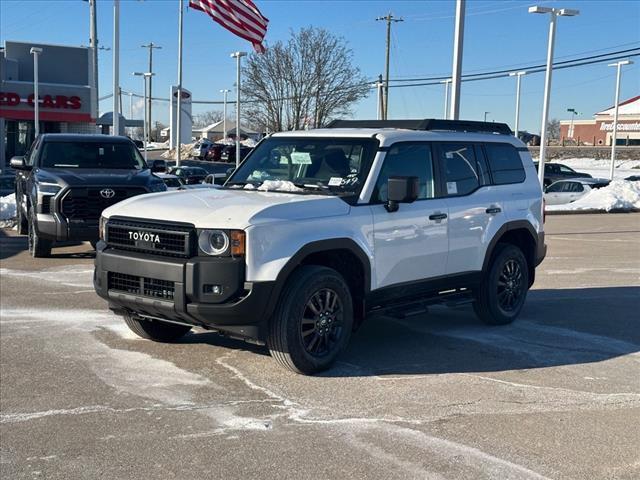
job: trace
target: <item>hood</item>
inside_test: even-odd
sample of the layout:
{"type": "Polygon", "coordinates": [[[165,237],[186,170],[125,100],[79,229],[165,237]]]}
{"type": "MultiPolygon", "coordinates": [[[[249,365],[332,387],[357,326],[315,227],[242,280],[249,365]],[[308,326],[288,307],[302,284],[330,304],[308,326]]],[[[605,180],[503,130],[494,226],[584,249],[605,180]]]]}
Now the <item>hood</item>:
{"type": "Polygon", "coordinates": [[[350,206],[338,197],[331,196],[282,193],[210,188],[212,189],[183,190],[138,196],[123,201],[110,207],[103,212],[104,217],[119,216],[157,220],[193,223],[197,228],[221,228],[244,229],[250,226],[269,222],[292,221],[349,214],[350,206]]]}
{"type": "Polygon", "coordinates": [[[35,173],[38,181],[73,187],[81,186],[147,186],[155,181],[158,181],[149,169],[141,170],[119,169],[82,169],[60,168],[49,168],[45,169],[37,169],[35,173]]]}

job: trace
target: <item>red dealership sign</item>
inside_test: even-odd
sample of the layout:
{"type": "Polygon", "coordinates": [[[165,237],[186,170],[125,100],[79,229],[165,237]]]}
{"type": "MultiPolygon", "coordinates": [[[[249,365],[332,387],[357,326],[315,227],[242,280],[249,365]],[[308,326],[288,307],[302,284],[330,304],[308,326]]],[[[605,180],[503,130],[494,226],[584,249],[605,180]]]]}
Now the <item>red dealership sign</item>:
{"type": "MultiPolygon", "coordinates": [[[[40,97],[40,107],[44,109],[69,109],[76,110],[82,108],[82,103],[80,97],[76,96],[54,95],[44,95],[40,97]]],[[[35,102],[34,94],[30,94],[26,99],[20,97],[17,93],[9,92],[0,92],[0,107],[13,107],[26,103],[33,108],[35,102]]]]}

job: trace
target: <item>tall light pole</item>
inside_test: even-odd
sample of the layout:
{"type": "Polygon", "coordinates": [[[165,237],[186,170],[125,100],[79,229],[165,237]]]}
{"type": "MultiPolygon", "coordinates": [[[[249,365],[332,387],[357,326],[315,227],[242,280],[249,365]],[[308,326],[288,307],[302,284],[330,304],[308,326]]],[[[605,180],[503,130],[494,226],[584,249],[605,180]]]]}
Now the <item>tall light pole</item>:
{"type": "MultiPolygon", "coordinates": [[[[147,101],[147,123],[150,127],[152,124],[152,79],[153,78],[149,77],[149,89],[147,101]]],[[[149,61],[148,72],[153,72],[153,49],[162,49],[162,47],[150,42],[149,44],[143,45],[140,47],[149,49],[149,61]]],[[[150,141],[150,138],[146,138],[145,141],[150,141]]],[[[149,129],[146,134],[150,136],[149,129]]]]}
{"type": "Polygon", "coordinates": [[[223,136],[222,140],[226,139],[227,125],[226,121],[227,119],[227,96],[230,91],[229,89],[223,89],[219,91],[221,92],[219,93],[223,93],[223,136]]]}
{"type": "Polygon", "coordinates": [[[394,17],[391,12],[385,16],[376,18],[376,21],[386,21],[386,50],[385,73],[384,102],[382,112],[383,120],[388,120],[388,105],[389,83],[390,44],[391,36],[391,24],[404,21],[403,19],[394,17]]]}
{"type": "Polygon", "coordinates": [[[93,72],[95,92],[95,103],[94,105],[96,118],[99,116],[99,102],[98,79],[98,49],[97,26],[97,6],[96,4],[97,0],[89,0],[90,16],[90,47],[92,48],[93,68],[93,72]]]}
{"type": "Polygon", "coordinates": [[[451,83],[452,79],[446,79],[439,82],[443,83],[445,87],[444,113],[443,117],[445,120],[448,119],[449,103],[449,87],[451,83]]]}
{"type": "Polygon", "coordinates": [[[241,58],[248,54],[245,52],[238,51],[229,55],[233,58],[236,58],[237,64],[236,87],[236,142],[236,168],[240,162],[240,110],[241,102],[240,104],[241,94],[241,58]]]}
{"type": "Polygon", "coordinates": [[[487,115],[492,112],[485,111],[484,114],[484,122],[487,122],[487,115]]]}
{"type": "Polygon", "coordinates": [[[39,113],[39,69],[38,71],[39,63],[39,55],[43,52],[42,48],[38,47],[31,47],[30,52],[33,56],[34,62],[34,124],[35,128],[34,132],[35,136],[34,138],[37,138],[40,132],[39,123],[40,118],[39,113]]]}
{"type": "Polygon", "coordinates": [[[179,6],[179,18],[178,53],[178,82],[176,106],[176,129],[177,131],[175,136],[176,140],[176,166],[179,168],[181,159],[181,139],[182,93],[182,51],[183,29],[183,7],[182,0],[178,0],[179,6]]]}
{"type": "Polygon", "coordinates": [[[556,21],[558,16],[575,16],[579,14],[579,10],[563,9],[558,9],[549,7],[533,6],[528,9],[528,13],[545,14],[550,14],[550,20],[548,38],[548,45],[543,106],[540,147],[538,170],[540,184],[544,188],[544,175],[546,155],[547,139],[547,128],[549,113],[549,106],[551,85],[553,60],[555,39],[556,21]]]}
{"type": "Polygon", "coordinates": [[[114,0],[113,4],[114,8],[113,31],[113,106],[112,112],[113,114],[113,130],[112,134],[117,137],[120,133],[120,106],[119,101],[120,97],[119,92],[120,91],[119,84],[119,20],[120,0],[114,0]]]}
{"type": "Polygon", "coordinates": [[[456,0],[455,28],[454,37],[453,66],[452,64],[452,84],[451,101],[449,119],[455,120],[459,120],[460,104],[461,74],[462,70],[463,44],[464,37],[465,0],[456,0]]]}
{"type": "Polygon", "coordinates": [[[513,72],[509,73],[509,76],[516,76],[516,94],[515,117],[515,122],[514,129],[516,138],[518,138],[519,128],[520,105],[521,87],[521,77],[527,73],[526,71],[519,71],[517,72],[513,72]]]}
{"type": "Polygon", "coordinates": [[[143,143],[144,149],[144,155],[145,163],[147,160],[147,140],[149,132],[150,125],[147,121],[147,112],[148,82],[150,83],[152,76],[155,74],[151,72],[134,72],[133,75],[136,76],[142,76],[144,83],[144,108],[143,131],[143,135],[144,139],[143,143]]]}
{"type": "Polygon", "coordinates": [[[133,119],[133,93],[131,92],[128,93],[129,99],[129,119],[133,119]]]}
{"type": "Polygon", "coordinates": [[[611,157],[610,180],[613,180],[614,175],[614,171],[616,151],[617,136],[618,118],[619,100],[621,76],[621,67],[625,65],[629,65],[633,63],[631,60],[624,60],[607,65],[611,67],[617,67],[615,95],[614,118],[611,145],[611,157]]]}
{"type": "Polygon", "coordinates": [[[569,137],[573,140],[574,134],[573,135],[574,130],[574,119],[575,115],[580,114],[573,108],[568,108],[566,112],[570,112],[572,114],[570,124],[569,131],[567,132],[569,137]]]}

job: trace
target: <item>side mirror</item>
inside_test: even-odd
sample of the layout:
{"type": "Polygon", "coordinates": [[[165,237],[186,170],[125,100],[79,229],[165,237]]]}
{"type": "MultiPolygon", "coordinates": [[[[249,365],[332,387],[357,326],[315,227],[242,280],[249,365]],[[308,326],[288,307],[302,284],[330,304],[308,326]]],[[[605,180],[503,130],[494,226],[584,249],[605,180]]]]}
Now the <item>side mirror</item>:
{"type": "Polygon", "coordinates": [[[26,165],[25,161],[24,156],[15,156],[10,159],[10,164],[11,168],[18,170],[29,170],[30,166],[26,165]]]}
{"type": "Polygon", "coordinates": [[[387,197],[388,199],[385,207],[388,212],[393,212],[397,211],[399,207],[399,203],[411,203],[418,198],[419,188],[419,181],[417,176],[392,176],[388,178],[387,187],[387,197]]]}

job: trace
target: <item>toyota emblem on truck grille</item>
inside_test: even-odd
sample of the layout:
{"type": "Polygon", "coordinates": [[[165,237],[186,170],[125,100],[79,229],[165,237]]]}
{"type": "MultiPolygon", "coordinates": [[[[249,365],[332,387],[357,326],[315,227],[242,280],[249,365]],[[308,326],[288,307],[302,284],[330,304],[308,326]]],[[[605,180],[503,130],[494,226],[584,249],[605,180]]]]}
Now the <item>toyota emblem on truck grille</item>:
{"type": "Polygon", "coordinates": [[[112,198],[115,196],[115,192],[113,189],[109,188],[105,188],[105,189],[100,190],[100,194],[103,198],[108,199],[112,198]]]}

